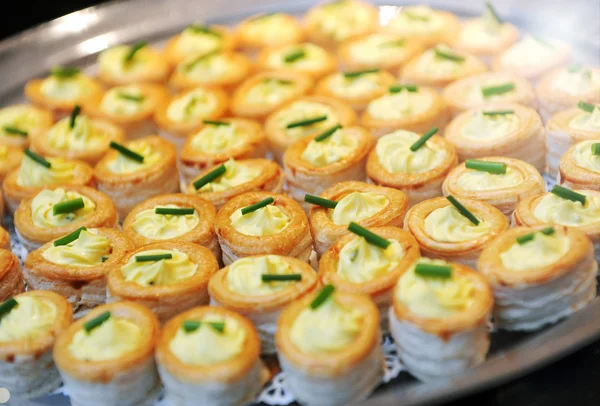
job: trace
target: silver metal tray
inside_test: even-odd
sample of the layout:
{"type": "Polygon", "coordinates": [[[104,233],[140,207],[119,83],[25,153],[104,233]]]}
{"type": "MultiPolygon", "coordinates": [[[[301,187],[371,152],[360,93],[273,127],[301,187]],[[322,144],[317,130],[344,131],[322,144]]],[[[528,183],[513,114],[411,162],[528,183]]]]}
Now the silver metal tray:
{"type": "MultiPolygon", "coordinates": [[[[191,22],[200,21],[211,23],[231,24],[254,13],[280,11],[296,14],[303,13],[317,1],[268,0],[130,0],[116,2],[75,12],[0,42],[0,104],[7,105],[22,100],[22,89],[28,79],[45,74],[54,65],[74,65],[91,68],[98,51],[122,43],[130,43],[142,39],[157,43],[178,32],[191,22]]],[[[515,379],[552,362],[600,338],[600,297],[597,297],[589,306],[561,322],[540,332],[531,334],[494,332],[489,359],[484,364],[452,378],[423,384],[416,381],[405,373],[386,385],[381,386],[364,404],[379,406],[431,404],[447,401],[515,379]]],[[[543,37],[564,39],[574,46],[574,61],[596,66],[600,64],[600,21],[598,17],[598,0],[494,0],[495,4],[504,17],[524,30],[543,37]]],[[[450,10],[463,17],[480,14],[483,1],[451,0],[441,1],[426,1],[433,7],[450,10]]],[[[66,398],[54,396],[33,401],[33,405],[61,405],[69,403],[66,398]]],[[[380,5],[382,15],[393,12],[395,7],[409,2],[389,0],[374,2],[380,5]]]]}

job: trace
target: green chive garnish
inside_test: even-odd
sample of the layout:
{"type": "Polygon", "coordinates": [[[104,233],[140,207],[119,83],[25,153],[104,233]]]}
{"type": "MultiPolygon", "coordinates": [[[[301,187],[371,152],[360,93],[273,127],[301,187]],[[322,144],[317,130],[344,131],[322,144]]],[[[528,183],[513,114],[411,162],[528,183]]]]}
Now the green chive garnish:
{"type": "Polygon", "coordinates": [[[304,201],[308,203],[330,209],[334,209],[337,206],[338,202],[331,200],[312,195],[308,194],[306,194],[304,198],[304,201]]]}
{"type": "Polygon", "coordinates": [[[28,149],[25,149],[24,152],[29,158],[41,165],[47,168],[51,168],[51,163],[39,155],[33,152],[28,149]]]}
{"type": "Polygon", "coordinates": [[[242,208],[241,213],[243,215],[253,212],[270,204],[274,203],[274,199],[273,197],[269,197],[252,205],[242,208]]]}
{"type": "Polygon", "coordinates": [[[152,262],[169,259],[172,259],[172,254],[170,253],[164,253],[166,254],[146,255],[139,255],[135,256],[135,262],[152,262]]]}
{"type": "Polygon", "coordinates": [[[229,126],[230,124],[229,122],[213,120],[203,120],[203,123],[208,125],[221,126],[229,126]]]}
{"type": "Polygon", "coordinates": [[[225,322],[204,322],[191,320],[187,320],[182,323],[183,330],[187,333],[193,332],[200,328],[202,324],[207,324],[211,326],[215,330],[221,333],[225,330],[225,322]]]}
{"type": "Polygon", "coordinates": [[[335,133],[338,130],[342,128],[342,126],[338,124],[331,128],[325,131],[316,137],[314,139],[315,142],[321,142],[325,140],[335,133]]]}
{"type": "Polygon", "coordinates": [[[505,174],[507,170],[507,166],[505,163],[501,162],[484,161],[472,159],[467,159],[465,162],[465,167],[469,169],[491,173],[496,174],[505,174]]]}
{"type": "Polygon", "coordinates": [[[532,232],[532,233],[525,234],[517,237],[516,240],[519,245],[522,245],[534,239],[535,233],[532,232]]]}
{"type": "Polygon", "coordinates": [[[280,85],[292,85],[294,82],[291,80],[275,78],[266,78],[262,81],[265,82],[274,82],[280,85]]]}
{"type": "Polygon", "coordinates": [[[434,135],[438,132],[438,128],[437,127],[433,127],[424,134],[415,143],[410,146],[410,150],[414,152],[415,152],[419,149],[434,135]]]}
{"type": "Polygon", "coordinates": [[[184,112],[186,116],[190,116],[192,113],[194,108],[198,101],[196,97],[192,97],[189,101],[185,107],[184,112]]]}
{"type": "Polygon", "coordinates": [[[514,110],[499,110],[495,111],[485,111],[481,114],[490,116],[503,115],[509,115],[514,114],[514,110]]]}
{"type": "Polygon", "coordinates": [[[366,74],[376,73],[380,71],[380,69],[376,68],[374,69],[369,69],[365,70],[348,72],[344,72],[343,75],[346,78],[356,78],[366,74]]]}
{"type": "Polygon", "coordinates": [[[50,74],[55,77],[61,79],[71,78],[78,75],[80,73],[80,69],[72,67],[53,67],[50,74]]]}
{"type": "Polygon", "coordinates": [[[3,127],[3,131],[8,134],[12,135],[16,135],[25,137],[28,136],[28,132],[20,129],[14,126],[13,126],[8,125],[3,127]]]}
{"type": "Polygon", "coordinates": [[[592,156],[593,155],[600,155],[600,143],[595,143],[591,145],[592,156]]]}
{"type": "Polygon", "coordinates": [[[295,121],[288,124],[287,123],[286,129],[290,129],[298,127],[308,126],[317,123],[327,120],[327,115],[323,115],[321,116],[315,117],[313,118],[295,121]]]}
{"type": "Polygon", "coordinates": [[[436,57],[448,60],[455,62],[463,62],[465,59],[465,57],[458,55],[454,53],[442,50],[435,48],[434,51],[436,57]]]}
{"type": "Polygon", "coordinates": [[[1,304],[0,305],[0,320],[5,316],[11,312],[14,308],[18,306],[18,302],[12,297],[11,297],[5,301],[1,304]]]}
{"type": "Polygon", "coordinates": [[[391,41],[379,44],[378,47],[382,48],[393,47],[399,47],[404,46],[404,45],[406,41],[405,39],[398,39],[400,40],[391,41]]]}
{"type": "Polygon", "coordinates": [[[123,62],[126,64],[130,63],[138,52],[147,45],[147,43],[143,41],[142,41],[133,45],[125,56],[123,62]]]}
{"type": "Polygon", "coordinates": [[[564,199],[570,200],[572,201],[579,202],[583,205],[587,204],[586,203],[586,196],[559,185],[556,185],[552,188],[551,193],[564,199]]]}
{"type": "Polygon", "coordinates": [[[108,256],[102,256],[101,259],[102,263],[106,262],[109,258],[108,256]]]}
{"type": "Polygon", "coordinates": [[[219,49],[212,51],[202,55],[200,55],[192,60],[183,67],[184,71],[188,72],[192,69],[199,63],[207,60],[220,53],[219,49]]]}
{"type": "Polygon", "coordinates": [[[80,197],[75,199],[55,204],[53,207],[53,215],[55,215],[71,213],[77,210],[84,208],[85,204],[84,203],[83,198],[80,197]]]}
{"type": "Polygon", "coordinates": [[[194,208],[174,208],[160,207],[156,207],[155,210],[155,214],[166,215],[189,215],[194,214],[195,210],[194,208]]]}
{"type": "Polygon", "coordinates": [[[66,245],[78,239],[82,231],[87,230],[87,228],[85,227],[80,227],[80,228],[69,234],[61,238],[54,241],[53,245],[56,246],[61,246],[66,245]]]}
{"type": "Polygon", "coordinates": [[[550,235],[554,234],[555,230],[553,227],[547,227],[545,228],[540,230],[541,233],[546,235],[550,235]]]}
{"type": "Polygon", "coordinates": [[[465,207],[455,198],[451,195],[450,195],[446,197],[449,202],[459,211],[459,213],[465,217],[472,223],[476,226],[479,225],[480,221],[465,207]]]}
{"type": "Polygon", "coordinates": [[[111,312],[107,311],[92,319],[84,323],[84,328],[87,333],[91,332],[94,329],[100,326],[111,317],[111,312]]]}
{"type": "Polygon", "coordinates": [[[577,63],[572,65],[567,68],[568,73],[576,73],[582,70],[582,65],[577,63]]]}
{"type": "Polygon", "coordinates": [[[300,59],[304,58],[306,56],[306,52],[304,50],[300,49],[289,54],[284,57],[284,62],[287,63],[293,63],[300,59]]]}
{"type": "Polygon", "coordinates": [[[195,190],[199,190],[201,188],[205,185],[215,180],[221,176],[226,173],[226,168],[224,164],[222,164],[204,176],[193,182],[193,187],[194,185],[195,190]]]}
{"type": "Polygon", "coordinates": [[[120,153],[124,156],[138,162],[143,163],[145,158],[141,155],[131,150],[124,146],[113,141],[112,140],[109,144],[110,148],[114,149],[120,153]]]}
{"type": "Polygon", "coordinates": [[[595,107],[594,105],[583,101],[579,101],[579,102],[577,105],[577,107],[589,113],[592,113],[595,107]]]}
{"type": "Polygon", "coordinates": [[[74,128],[77,116],[79,115],[81,111],[81,107],[79,105],[75,105],[70,115],[69,122],[69,128],[73,129],[74,128]]]}
{"type": "Polygon", "coordinates": [[[503,22],[501,18],[499,16],[492,4],[488,1],[486,1],[486,7],[489,12],[494,18],[496,20],[498,24],[502,24],[503,22]]]}
{"type": "Polygon", "coordinates": [[[299,281],[303,278],[301,274],[263,274],[262,273],[261,278],[263,282],[282,281],[299,281]]]}
{"type": "Polygon", "coordinates": [[[274,12],[269,12],[271,13],[266,13],[260,14],[256,16],[249,20],[250,21],[254,22],[255,21],[261,20],[275,15],[280,13],[274,12]]]}
{"type": "Polygon", "coordinates": [[[489,97],[495,95],[501,95],[505,93],[509,92],[515,89],[515,84],[513,83],[507,83],[496,86],[485,87],[481,88],[482,95],[485,97],[489,97]]]}
{"type": "Polygon", "coordinates": [[[423,263],[417,263],[414,271],[416,275],[427,277],[450,278],[452,277],[452,270],[451,266],[443,265],[439,265],[423,263]]]}
{"type": "Polygon", "coordinates": [[[403,90],[405,90],[409,92],[416,92],[418,91],[418,87],[414,85],[394,85],[389,87],[389,93],[395,94],[400,92],[403,90]]]}
{"type": "Polygon", "coordinates": [[[121,92],[117,94],[117,98],[118,97],[122,99],[134,102],[139,103],[143,102],[144,98],[144,96],[141,96],[133,95],[121,92]]]}
{"type": "Polygon", "coordinates": [[[335,289],[333,285],[327,284],[329,285],[324,286],[324,287],[317,296],[310,304],[310,309],[315,310],[323,304],[331,295],[334,291],[335,289]]]}
{"type": "Polygon", "coordinates": [[[221,33],[217,32],[218,31],[213,30],[209,27],[196,24],[193,24],[188,27],[188,29],[197,34],[201,34],[199,33],[211,35],[218,37],[221,37],[221,33]]]}
{"type": "Polygon", "coordinates": [[[407,16],[409,19],[418,21],[422,21],[424,22],[429,21],[429,17],[427,16],[422,16],[414,13],[410,11],[404,11],[403,14],[407,16]]]}
{"type": "Polygon", "coordinates": [[[348,227],[348,230],[356,235],[364,238],[368,243],[379,247],[383,249],[387,249],[391,243],[390,241],[378,235],[373,233],[366,229],[353,222],[351,222],[348,227]]]}

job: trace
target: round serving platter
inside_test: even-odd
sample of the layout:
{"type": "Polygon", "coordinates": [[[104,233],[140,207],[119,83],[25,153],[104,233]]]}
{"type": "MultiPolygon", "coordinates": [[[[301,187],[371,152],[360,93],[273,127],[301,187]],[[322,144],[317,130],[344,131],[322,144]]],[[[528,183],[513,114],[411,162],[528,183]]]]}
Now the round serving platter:
{"type": "MultiPolygon", "coordinates": [[[[0,83],[0,105],[7,105],[23,100],[22,89],[27,80],[47,73],[55,65],[77,66],[93,72],[95,57],[99,52],[114,45],[145,40],[161,46],[166,38],[177,33],[192,22],[232,24],[252,14],[279,11],[300,15],[317,1],[269,0],[129,0],[116,2],[75,12],[0,42],[0,69],[3,79],[0,83]]],[[[514,379],[570,353],[600,337],[600,298],[596,298],[590,305],[563,321],[535,333],[493,332],[492,347],[485,363],[458,376],[427,383],[420,383],[403,371],[388,339],[384,340],[383,345],[388,360],[386,380],[364,404],[379,406],[430,404],[440,403],[514,379]]],[[[521,30],[545,37],[562,39],[572,44],[574,51],[573,60],[595,66],[600,63],[600,20],[588,18],[598,13],[598,1],[576,0],[569,2],[569,9],[565,10],[560,1],[542,1],[496,0],[494,4],[506,19],[518,26],[521,30]]],[[[451,11],[462,17],[479,15],[484,3],[477,1],[446,0],[427,2],[430,6],[451,11]]],[[[285,392],[283,375],[278,374],[258,399],[267,404],[290,404],[292,398],[285,392]]],[[[375,1],[380,7],[380,17],[383,22],[396,12],[398,7],[409,2],[395,1],[375,1]]],[[[69,399],[60,392],[55,395],[27,402],[32,405],[69,405],[69,399]]],[[[21,257],[27,254],[17,242],[12,248],[21,257]]],[[[8,404],[25,406],[24,402],[12,400],[8,404]]]]}

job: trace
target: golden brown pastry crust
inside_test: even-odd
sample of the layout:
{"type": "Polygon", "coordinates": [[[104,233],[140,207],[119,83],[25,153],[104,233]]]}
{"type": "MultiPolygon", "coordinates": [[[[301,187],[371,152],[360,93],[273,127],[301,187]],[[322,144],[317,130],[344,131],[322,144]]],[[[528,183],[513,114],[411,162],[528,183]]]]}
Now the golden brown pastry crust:
{"type": "Polygon", "coordinates": [[[87,95],[76,100],[68,100],[52,99],[47,97],[42,93],[41,88],[44,79],[33,79],[27,82],[24,89],[25,97],[35,105],[48,110],[59,117],[67,115],[71,112],[76,105],[85,105],[88,101],[90,99],[98,97],[102,94],[102,87],[98,81],[85,75],[79,74],[79,80],[83,80],[88,89],[87,95]]]}
{"type": "Polygon", "coordinates": [[[149,46],[146,46],[140,51],[146,53],[147,57],[146,65],[150,68],[139,74],[134,78],[129,75],[121,75],[108,71],[102,69],[100,62],[98,65],[98,77],[101,82],[108,86],[116,86],[143,83],[150,83],[163,84],[166,80],[170,72],[170,66],[162,50],[157,50],[149,46]]]}
{"type": "MultiPolygon", "coordinates": [[[[0,135],[0,144],[9,148],[9,153],[18,148],[19,149],[25,148],[29,146],[32,140],[43,134],[51,128],[54,123],[55,118],[53,112],[41,106],[31,105],[23,103],[5,107],[9,108],[13,107],[18,108],[24,108],[31,109],[37,115],[36,128],[27,132],[27,136],[20,136],[0,135]]],[[[0,175],[4,167],[4,163],[0,161],[0,175]]],[[[13,162],[10,159],[9,162],[13,162]]]]}
{"type": "MultiPolygon", "coordinates": [[[[165,46],[163,53],[164,56],[171,65],[176,65],[189,57],[195,55],[191,55],[183,53],[178,48],[178,42],[181,38],[181,34],[177,34],[169,39],[165,46]]],[[[220,40],[219,51],[229,51],[234,50],[237,44],[237,39],[228,27],[221,25],[210,25],[210,30],[219,34],[220,40]]]]}
{"type": "MultiPolygon", "coordinates": [[[[456,15],[448,11],[434,9],[433,11],[443,19],[442,28],[435,31],[415,32],[407,37],[417,39],[426,46],[430,46],[441,43],[450,43],[460,30],[460,21],[456,15]]],[[[393,27],[388,24],[383,26],[383,30],[389,32],[394,33],[395,31],[393,27]]]]}
{"type": "MultiPolygon", "coordinates": [[[[578,166],[573,159],[573,154],[578,144],[573,144],[561,158],[559,163],[558,184],[562,185],[571,189],[584,189],[600,191],[600,172],[596,172],[589,169],[578,166]]],[[[600,144],[600,133],[598,136],[598,141],[600,144]]]]}
{"type": "MultiPolygon", "coordinates": [[[[516,42],[519,37],[519,29],[512,24],[503,21],[502,24],[499,28],[498,36],[498,40],[494,45],[489,42],[485,43],[480,42],[475,44],[463,40],[460,33],[453,38],[452,47],[458,50],[469,53],[481,58],[489,58],[497,55],[501,53],[516,42]]],[[[469,19],[463,22],[462,25],[461,31],[468,29],[468,26],[477,25],[482,18],[469,19]]]]}
{"type": "Polygon", "coordinates": [[[214,170],[219,164],[209,168],[200,173],[200,175],[187,185],[186,193],[199,196],[211,203],[219,209],[233,198],[242,194],[255,191],[263,191],[273,193],[281,193],[283,185],[284,177],[283,171],[280,166],[271,160],[258,158],[254,159],[239,160],[239,164],[251,166],[261,168],[259,175],[250,181],[222,191],[214,192],[200,192],[195,189],[193,182],[214,170]]]}
{"type": "Polygon", "coordinates": [[[15,212],[14,217],[15,228],[21,240],[26,247],[30,249],[34,249],[50,241],[67,235],[75,231],[81,227],[92,228],[104,227],[113,228],[118,224],[118,219],[117,210],[114,204],[108,196],[90,187],[78,185],[60,185],[55,185],[47,186],[43,189],[53,190],[61,187],[67,191],[74,191],[90,199],[96,206],[94,212],[68,225],[49,228],[44,228],[36,226],[32,219],[31,205],[32,201],[35,196],[28,197],[23,200],[15,212]]]}
{"type": "Polygon", "coordinates": [[[0,249],[9,249],[11,248],[10,241],[10,236],[8,232],[2,227],[0,225],[0,249]]]}
{"type": "MultiPolygon", "coordinates": [[[[295,66],[291,63],[289,67],[275,68],[271,66],[269,61],[273,54],[279,53],[288,48],[290,44],[281,46],[265,48],[257,55],[256,65],[257,69],[264,71],[273,70],[288,70],[294,72],[298,72],[306,74],[316,80],[326,75],[335,71],[336,67],[336,60],[332,55],[327,53],[325,58],[321,62],[320,66],[316,67],[311,66],[307,67],[295,66]]],[[[296,45],[301,49],[303,44],[296,45]]]]}
{"type": "Polygon", "coordinates": [[[305,34],[303,29],[295,17],[282,13],[277,13],[278,16],[283,16],[286,21],[286,26],[294,31],[294,34],[289,39],[284,36],[277,38],[266,38],[255,35],[248,31],[248,26],[257,18],[259,18],[265,14],[257,14],[249,17],[243,20],[237,25],[236,34],[240,47],[247,50],[254,50],[267,47],[272,47],[298,43],[303,41],[305,37],[305,34]]]}
{"type": "Polygon", "coordinates": [[[508,168],[513,170],[521,175],[524,180],[520,184],[506,188],[486,190],[471,190],[461,187],[458,183],[461,176],[470,170],[466,168],[464,162],[455,167],[448,175],[444,181],[442,188],[444,196],[453,195],[457,197],[480,200],[489,204],[497,208],[509,217],[515,209],[518,203],[526,197],[542,193],[545,191],[545,181],[535,167],[521,160],[498,156],[478,158],[479,160],[486,161],[501,162],[506,164],[508,168]]]}
{"type": "Polygon", "coordinates": [[[447,261],[458,262],[474,267],[482,249],[502,232],[508,229],[510,225],[508,219],[501,211],[489,204],[482,201],[458,197],[457,200],[479,219],[489,223],[490,227],[489,232],[472,240],[456,242],[447,242],[437,241],[426,232],[424,223],[427,216],[437,209],[452,205],[445,197],[439,197],[421,202],[410,209],[406,216],[404,228],[414,236],[418,243],[424,256],[443,259],[447,261]]]}
{"type": "Polygon", "coordinates": [[[17,169],[19,166],[24,154],[22,149],[14,146],[6,145],[7,152],[5,156],[0,160],[0,184],[2,183],[8,174],[15,169],[17,169]]]}
{"type": "MultiPolygon", "coordinates": [[[[10,246],[7,248],[3,246],[0,250],[0,304],[12,296],[15,296],[20,293],[24,292],[25,288],[19,258],[9,250],[10,246]]],[[[5,232],[4,229],[0,229],[5,232]]]]}
{"type": "Polygon", "coordinates": [[[123,300],[137,303],[149,308],[157,317],[162,324],[174,315],[195,306],[208,304],[209,300],[208,291],[208,285],[210,278],[219,268],[217,260],[209,249],[195,244],[178,241],[167,241],[165,242],[158,242],[136,248],[127,252],[107,276],[107,294],[110,302],[123,300]],[[120,270],[131,258],[144,251],[149,250],[176,250],[185,253],[191,262],[197,265],[196,272],[191,277],[176,283],[164,285],[143,286],[131,281],[127,281],[120,270]]]}

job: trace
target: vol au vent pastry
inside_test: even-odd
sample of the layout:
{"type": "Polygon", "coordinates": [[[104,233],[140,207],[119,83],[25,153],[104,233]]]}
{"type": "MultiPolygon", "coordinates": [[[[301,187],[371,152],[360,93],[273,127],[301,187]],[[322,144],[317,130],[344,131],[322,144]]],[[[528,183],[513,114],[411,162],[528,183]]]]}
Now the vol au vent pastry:
{"type": "Polygon", "coordinates": [[[478,271],[487,278],[493,289],[495,302],[494,313],[494,324],[503,329],[510,330],[536,330],[544,325],[553,323],[585,307],[596,295],[596,276],[598,265],[594,257],[593,245],[585,233],[575,228],[561,227],[537,226],[533,228],[525,227],[518,227],[503,233],[483,250],[478,262],[478,271]]]}
{"type": "Polygon", "coordinates": [[[26,198],[31,197],[40,191],[43,187],[56,184],[67,184],[93,186],[93,170],[89,165],[81,161],[66,160],[60,157],[52,158],[44,158],[26,149],[19,167],[9,172],[2,184],[3,193],[9,213],[14,213],[21,201],[26,198]]]}
{"type": "Polygon", "coordinates": [[[109,302],[120,301],[131,301],[142,305],[150,309],[162,324],[175,315],[195,306],[209,304],[208,285],[210,277],[220,268],[216,259],[209,249],[195,244],[177,241],[164,241],[138,247],[126,253],[118,264],[114,265],[107,277],[107,298],[109,302]]]}
{"type": "Polygon", "coordinates": [[[399,351],[400,358],[410,374],[423,381],[428,381],[457,374],[481,363],[485,360],[490,344],[489,324],[494,304],[492,290],[485,277],[469,267],[460,264],[425,258],[421,258],[400,276],[394,291],[393,304],[390,309],[390,329],[399,351]]]}
{"type": "Polygon", "coordinates": [[[409,131],[424,132],[433,127],[444,128],[450,118],[446,104],[440,94],[432,88],[407,85],[391,85],[386,94],[369,102],[360,119],[360,125],[369,130],[374,137],[379,138],[395,130],[401,129],[409,131]]]}
{"type": "Polygon", "coordinates": [[[413,58],[402,67],[400,69],[399,74],[401,82],[417,85],[430,86],[437,88],[442,88],[455,81],[466,77],[487,71],[487,65],[476,56],[455,50],[444,44],[440,43],[413,58]]]}
{"type": "Polygon", "coordinates": [[[47,395],[60,386],[61,379],[53,361],[52,350],[57,336],[67,328],[72,322],[72,309],[64,298],[53,292],[42,290],[31,290],[3,300],[0,304],[0,385],[8,390],[17,399],[35,398],[47,395]]]}
{"type": "Polygon", "coordinates": [[[185,405],[220,406],[226,405],[237,406],[245,405],[253,401],[268,378],[268,372],[260,360],[260,340],[255,329],[249,320],[237,313],[218,307],[201,306],[193,308],[169,320],[163,328],[157,345],[156,358],[159,373],[165,389],[165,401],[169,404],[185,405]]]}
{"type": "Polygon", "coordinates": [[[276,255],[262,255],[242,258],[223,268],[213,275],[209,283],[209,291],[211,299],[211,305],[223,307],[246,317],[253,323],[259,334],[262,354],[271,354],[276,352],[274,337],[277,327],[277,321],[282,310],[294,301],[313,291],[318,286],[318,278],[313,268],[306,262],[294,258],[276,255]]]}
{"type": "Polygon", "coordinates": [[[46,187],[33,196],[24,199],[18,207],[14,214],[15,230],[20,240],[27,250],[31,251],[50,241],[74,232],[82,227],[91,228],[103,227],[114,228],[118,225],[118,219],[117,210],[114,204],[108,196],[90,187],[78,185],[52,185],[46,187]]]}
{"type": "MultiPolygon", "coordinates": [[[[0,249],[5,249],[9,250],[11,248],[10,237],[9,233],[4,228],[0,226],[0,249]]],[[[3,217],[3,213],[0,213],[2,215],[1,219],[3,217]]]]}
{"type": "Polygon", "coordinates": [[[194,133],[190,134],[186,139],[179,156],[179,167],[182,183],[186,185],[208,168],[221,164],[231,159],[238,160],[254,158],[264,158],[266,154],[265,136],[261,125],[256,121],[240,118],[228,118],[216,120],[205,121],[203,127],[194,133]]]}
{"type": "Polygon", "coordinates": [[[76,318],[80,317],[92,308],[106,302],[106,277],[111,269],[117,266],[126,252],[135,247],[124,234],[112,228],[80,228],[72,233],[49,242],[28,254],[24,262],[23,276],[30,290],[48,290],[53,291],[66,298],[73,309],[76,318]]]}
{"type": "Polygon", "coordinates": [[[138,204],[151,197],[163,194],[179,192],[179,180],[176,162],[176,151],[174,145],[157,136],[148,136],[129,142],[124,145],[114,143],[110,144],[112,149],[103,157],[94,168],[94,175],[99,191],[107,194],[116,203],[119,214],[119,218],[124,219],[129,212],[138,204]]]}
{"type": "Polygon", "coordinates": [[[246,159],[237,161],[231,158],[224,163],[208,169],[203,172],[187,186],[186,193],[199,196],[211,203],[219,209],[228,201],[236,196],[253,191],[263,191],[281,194],[284,180],[283,170],[273,161],[266,159],[246,159]]]}
{"type": "Polygon", "coordinates": [[[258,191],[246,193],[235,197],[230,200],[218,211],[215,223],[215,229],[222,251],[224,264],[228,265],[240,258],[249,256],[271,254],[289,256],[308,262],[312,251],[312,240],[306,214],[300,205],[290,197],[284,195],[258,191]]]}
{"type": "Polygon", "coordinates": [[[220,248],[213,228],[216,212],[214,206],[205,200],[197,196],[182,194],[167,194],[153,197],[134,207],[123,222],[123,232],[137,247],[157,242],[184,242],[196,244],[206,247],[219,259],[221,255],[220,248]]]}
{"type": "Polygon", "coordinates": [[[404,228],[414,236],[419,245],[423,255],[432,258],[437,258],[466,265],[472,268],[476,267],[477,260],[482,249],[499,234],[509,228],[509,222],[507,218],[501,211],[489,204],[478,200],[448,196],[426,200],[412,207],[406,215],[404,228]]]}
{"type": "Polygon", "coordinates": [[[533,108],[513,103],[503,103],[474,108],[461,113],[452,120],[445,129],[444,138],[455,147],[460,161],[496,155],[522,160],[532,165],[540,172],[544,171],[546,161],[545,130],[540,116],[533,108]]]}
{"type": "Polygon", "coordinates": [[[252,51],[263,48],[274,47],[292,44],[296,44],[302,42],[305,36],[304,31],[297,20],[291,15],[279,12],[258,14],[250,17],[242,21],[237,25],[236,34],[240,47],[248,51],[252,51]]]}
{"type": "Polygon", "coordinates": [[[154,119],[160,130],[161,136],[181,149],[187,135],[200,129],[204,124],[205,120],[216,120],[223,116],[227,110],[228,99],[226,93],[222,90],[218,88],[212,88],[199,87],[179,93],[171,97],[157,108],[154,114],[154,119]]]}
{"type": "Polygon", "coordinates": [[[351,127],[343,128],[337,125],[315,137],[304,137],[292,144],[286,151],[283,157],[284,174],[287,182],[287,193],[301,204],[308,211],[310,206],[303,201],[306,194],[318,195],[328,188],[342,181],[350,180],[365,181],[366,177],[365,165],[368,155],[375,143],[373,138],[365,129],[358,127],[351,127]]]}
{"type": "Polygon", "coordinates": [[[445,196],[453,195],[459,198],[465,198],[483,201],[495,207],[510,218],[518,203],[527,197],[545,192],[545,184],[544,180],[536,168],[523,161],[506,157],[496,156],[494,157],[484,157],[477,160],[468,160],[460,164],[449,173],[442,185],[442,190],[445,196]]]}
{"type": "Polygon", "coordinates": [[[17,104],[0,109],[0,145],[15,148],[21,148],[26,147],[30,144],[31,140],[41,135],[51,127],[54,121],[53,114],[49,111],[42,108],[24,104],[17,104]]]}
{"type": "Polygon", "coordinates": [[[188,58],[195,58],[222,51],[230,51],[235,48],[237,40],[233,34],[226,26],[218,25],[210,25],[210,26],[194,23],[187,27],[180,33],[169,39],[165,46],[164,55],[171,65],[175,65],[183,61],[188,58]]]}
{"type": "Polygon", "coordinates": [[[328,248],[341,238],[341,236],[348,233],[347,227],[352,221],[363,227],[376,227],[389,226],[402,227],[404,218],[408,208],[408,200],[405,194],[398,190],[355,181],[342,181],[326,189],[315,200],[315,196],[304,198],[313,205],[309,213],[309,219],[315,250],[320,258],[328,248]]]}
{"type": "Polygon", "coordinates": [[[400,130],[395,131],[380,138],[368,157],[366,169],[369,182],[379,185],[398,189],[404,192],[408,199],[409,207],[423,200],[442,195],[442,184],[447,175],[458,163],[458,158],[455,148],[444,138],[436,134],[438,128],[434,127],[422,135],[410,131],[400,130]]]}
{"type": "Polygon", "coordinates": [[[25,290],[23,278],[21,270],[20,262],[17,256],[10,251],[10,247],[3,246],[0,250],[0,302],[3,302],[11,297],[23,292],[25,290]]]}
{"type": "Polygon", "coordinates": [[[354,223],[350,223],[351,233],[343,236],[326,251],[319,262],[319,279],[323,285],[332,284],[339,292],[369,295],[378,307],[382,332],[388,332],[388,310],[392,302],[393,290],[398,279],[420,256],[419,245],[412,235],[408,232],[396,227],[371,227],[367,229],[361,227],[354,223]]]}
{"type": "MultiPolygon", "coordinates": [[[[2,183],[8,174],[15,169],[19,167],[24,155],[23,151],[21,148],[9,145],[4,145],[0,144],[0,184],[2,183]]],[[[4,215],[3,210],[0,214],[4,215]]]]}
{"type": "Polygon", "coordinates": [[[600,135],[597,140],[582,141],[570,147],[562,157],[559,164],[558,184],[562,185],[571,189],[581,189],[596,190],[600,191],[600,135]]]}
{"type": "Polygon", "coordinates": [[[261,120],[265,119],[267,116],[284,104],[297,98],[307,93],[313,87],[313,79],[308,75],[303,73],[286,70],[273,71],[257,73],[249,77],[236,88],[232,96],[230,108],[233,115],[261,120]]]}
{"type": "Polygon", "coordinates": [[[580,102],[577,107],[573,107],[554,114],[546,124],[547,134],[546,147],[547,145],[547,156],[548,172],[553,176],[557,174],[559,163],[561,158],[571,146],[585,140],[596,140],[600,139],[600,104],[589,104],[584,102],[580,102]]]}
{"type": "Polygon", "coordinates": [[[98,76],[102,82],[109,86],[115,86],[126,85],[136,83],[165,83],[170,70],[169,65],[163,53],[154,49],[144,42],[139,42],[130,46],[126,45],[119,45],[105,50],[100,53],[98,57],[98,76]]]}
{"type": "Polygon", "coordinates": [[[54,360],[73,404],[84,406],[112,406],[117,405],[128,406],[154,404],[160,393],[160,383],[154,359],[154,353],[159,333],[158,321],[151,311],[136,303],[122,301],[96,307],[85,316],[72,324],[59,335],[53,350],[54,360]]]}
{"type": "Polygon", "coordinates": [[[264,49],[257,57],[257,64],[259,69],[264,70],[286,70],[295,71],[307,74],[316,79],[317,79],[336,70],[336,59],[324,49],[317,45],[306,42],[298,44],[290,44],[277,47],[264,49]]]}
{"type": "Polygon", "coordinates": [[[286,387],[299,403],[310,406],[325,405],[338,406],[365,399],[380,383],[383,376],[383,355],[380,343],[379,315],[376,306],[368,296],[351,294],[336,291],[332,285],[326,285],[323,289],[294,302],[284,310],[279,318],[276,335],[276,344],[281,367],[286,377],[286,387]]]}
{"type": "Polygon", "coordinates": [[[356,119],[356,115],[350,106],[335,98],[320,96],[303,96],[281,107],[267,118],[264,127],[269,147],[277,162],[282,162],[284,153],[288,147],[299,139],[305,137],[317,136],[337,125],[346,126],[354,125],[356,119]]]}

